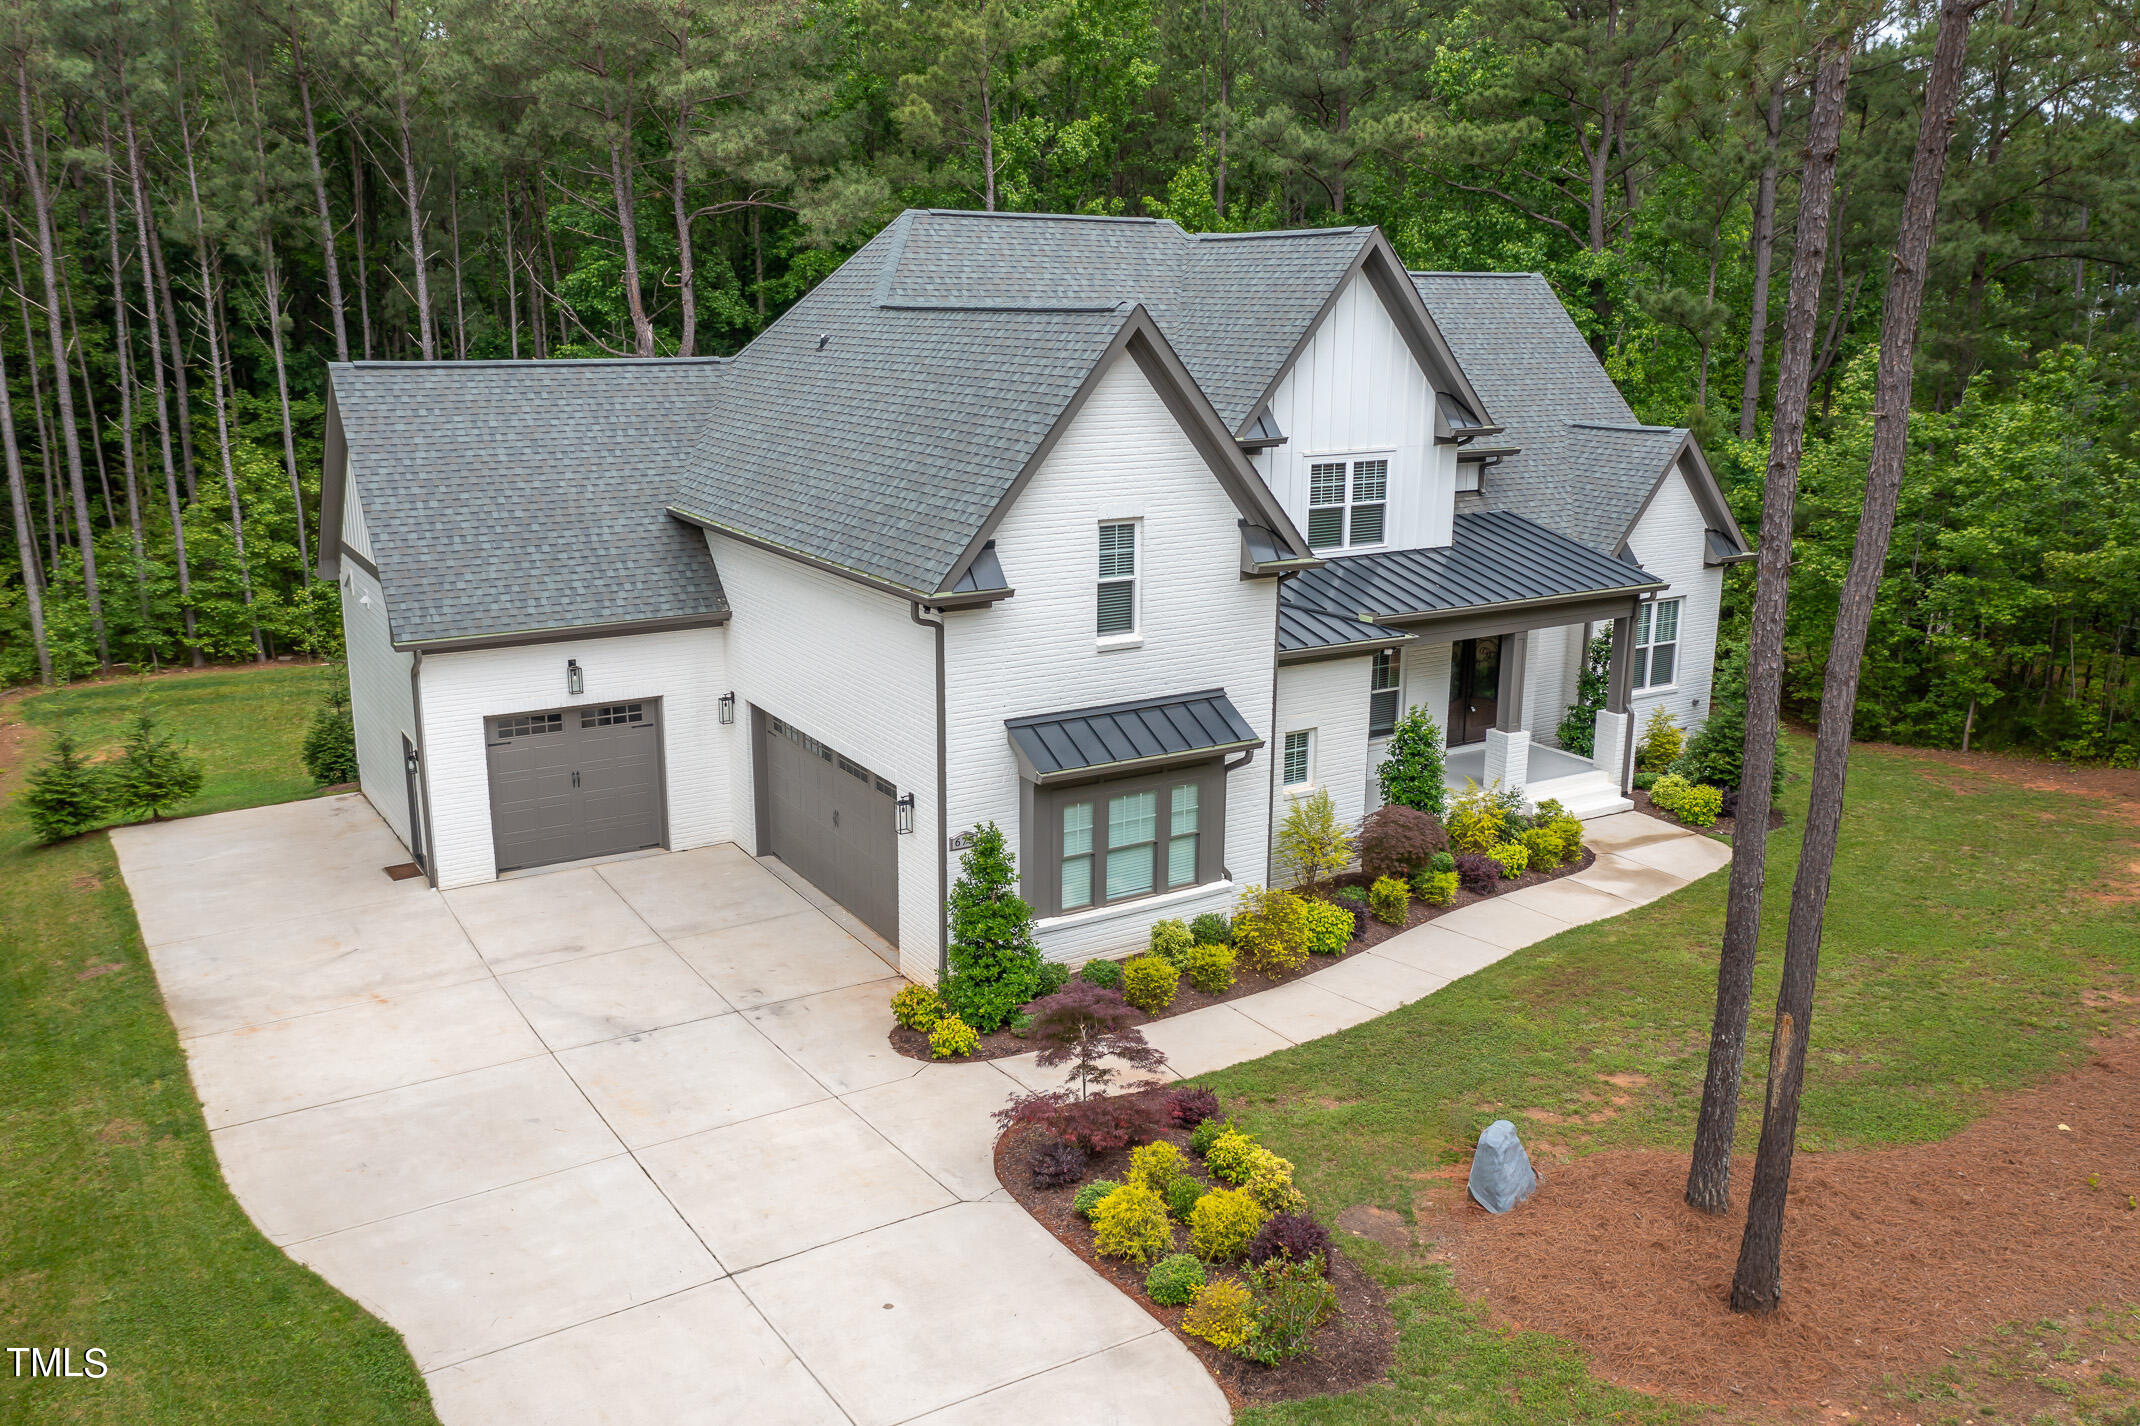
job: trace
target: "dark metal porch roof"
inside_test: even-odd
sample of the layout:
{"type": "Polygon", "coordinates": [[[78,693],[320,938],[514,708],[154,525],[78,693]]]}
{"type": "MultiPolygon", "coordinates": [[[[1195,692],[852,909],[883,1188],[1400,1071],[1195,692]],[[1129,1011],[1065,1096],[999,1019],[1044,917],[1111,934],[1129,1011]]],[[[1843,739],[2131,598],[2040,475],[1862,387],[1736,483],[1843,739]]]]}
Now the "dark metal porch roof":
{"type": "Polygon", "coordinates": [[[1195,761],[1262,746],[1263,742],[1221,689],[1203,691],[1011,719],[1005,725],[1023,775],[1033,782],[1044,783],[1195,761]]]}

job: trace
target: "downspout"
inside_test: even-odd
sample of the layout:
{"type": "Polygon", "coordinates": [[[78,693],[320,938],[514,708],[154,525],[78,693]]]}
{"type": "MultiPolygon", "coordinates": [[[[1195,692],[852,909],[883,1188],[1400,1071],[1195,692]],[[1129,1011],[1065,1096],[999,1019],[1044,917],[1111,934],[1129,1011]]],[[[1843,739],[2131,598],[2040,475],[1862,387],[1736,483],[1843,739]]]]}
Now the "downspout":
{"type": "Polygon", "coordinates": [[[938,862],[938,904],[936,913],[938,948],[938,985],[948,976],[948,940],[946,914],[949,887],[948,864],[948,824],[947,723],[945,667],[945,625],[940,614],[936,619],[923,618],[920,603],[911,603],[910,618],[916,625],[934,630],[936,687],[935,708],[936,745],[936,801],[939,823],[935,854],[938,862]]]}
{"type": "MultiPolygon", "coordinates": [[[[1269,887],[1275,883],[1275,830],[1277,779],[1284,760],[1282,744],[1270,761],[1266,798],[1266,873],[1263,885],[1269,887]]],[[[1294,576],[1294,572],[1280,572],[1277,578],[1277,594],[1274,600],[1270,718],[1270,737],[1275,740],[1281,738],[1277,716],[1278,683],[1280,666],[1277,659],[1280,642],[1280,621],[1282,614],[1283,583],[1294,576]]]]}
{"type": "MultiPolygon", "coordinates": [[[[414,742],[417,759],[417,785],[422,807],[423,868],[428,885],[434,889],[438,888],[437,847],[432,821],[428,773],[428,756],[424,734],[420,682],[420,673],[424,655],[421,649],[413,650],[410,672],[414,742]]],[[[418,815],[416,809],[410,809],[412,824],[418,815]]]]}

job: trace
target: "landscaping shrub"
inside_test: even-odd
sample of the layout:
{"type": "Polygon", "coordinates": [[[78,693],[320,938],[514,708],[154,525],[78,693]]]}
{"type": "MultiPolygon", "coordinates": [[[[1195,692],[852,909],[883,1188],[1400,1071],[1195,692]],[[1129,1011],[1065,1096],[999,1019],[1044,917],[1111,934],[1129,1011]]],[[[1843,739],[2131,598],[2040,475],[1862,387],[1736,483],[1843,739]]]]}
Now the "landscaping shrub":
{"type": "Polygon", "coordinates": [[[1365,908],[1367,901],[1367,892],[1360,887],[1347,885],[1334,888],[1328,898],[1334,903],[1350,908],[1365,908]]]}
{"type": "Polygon", "coordinates": [[[1168,1183],[1186,1172],[1186,1166],[1179,1150],[1172,1142],[1161,1139],[1132,1150],[1127,1181],[1142,1184],[1155,1192],[1163,1192],[1168,1183]]]}
{"type": "Polygon", "coordinates": [[[159,732],[153,715],[144,710],[136,713],[128,726],[121,756],[110,772],[109,791],[113,804],[129,817],[156,820],[197,795],[206,777],[199,759],[189,756],[174,736],[159,732]]]}
{"type": "Polygon", "coordinates": [[[1563,750],[1585,758],[1594,756],[1595,717],[1607,704],[1610,676],[1611,635],[1607,631],[1589,641],[1578,679],[1575,701],[1564,713],[1557,729],[1556,740],[1563,750]]]}
{"type": "Polygon", "coordinates": [[[1635,790],[1646,792],[1652,790],[1659,778],[1658,774],[1636,771],[1631,778],[1631,784],[1635,790]]]}
{"type": "Polygon", "coordinates": [[[1501,874],[1501,866],[1484,855],[1466,852],[1455,856],[1455,872],[1464,888],[1482,895],[1490,895],[1497,889],[1501,874]]]}
{"type": "Polygon", "coordinates": [[[1157,955],[1147,954],[1132,959],[1123,966],[1122,991],[1124,999],[1147,1012],[1156,1013],[1166,1008],[1174,999],[1180,977],[1174,965],[1157,955]]]}
{"type": "Polygon", "coordinates": [[[1508,810],[1487,791],[1473,782],[1467,782],[1466,790],[1455,798],[1446,821],[1446,829],[1451,848],[1456,852],[1482,854],[1506,840],[1508,810]]]}
{"type": "Polygon", "coordinates": [[[1260,1265],[1280,1256],[1304,1263],[1312,1259],[1327,1266],[1332,1250],[1332,1238],[1326,1227],[1312,1216],[1299,1212],[1281,1212],[1267,1219],[1246,1252],[1247,1261],[1260,1265]]]}
{"type": "Polygon", "coordinates": [[[1652,803],[1692,825],[1709,826],[1714,824],[1722,810],[1722,792],[1716,787],[1693,785],[1676,773],[1660,777],[1649,791],[1652,803]]]}
{"type": "Polygon", "coordinates": [[[1254,1156],[1260,1147],[1252,1137],[1229,1125],[1201,1153],[1214,1175],[1229,1184],[1238,1185],[1246,1183],[1255,1166],[1254,1156]]]}
{"type": "Polygon", "coordinates": [[[1182,968],[1184,956],[1196,939],[1188,924],[1178,919],[1163,919],[1154,923],[1151,929],[1149,948],[1152,955],[1157,956],[1178,971],[1182,968]]]}
{"type": "Polygon", "coordinates": [[[1279,1257],[1247,1271],[1254,1295],[1253,1328],[1249,1340],[1236,1350],[1249,1359],[1271,1366],[1309,1350],[1313,1333],[1337,1311],[1336,1289],[1324,1278],[1320,1261],[1279,1257]]]}
{"type": "Polygon", "coordinates": [[[961,873],[950,894],[951,922],[947,959],[950,972],[940,990],[947,1006],[964,1022],[985,1032],[1002,1028],[1039,992],[1042,958],[1034,936],[1032,907],[1016,894],[1016,866],[1000,829],[991,821],[975,831],[973,844],[962,854],[961,873]]]}
{"type": "Polygon", "coordinates": [[[1229,1277],[1207,1282],[1196,1294],[1180,1321],[1182,1330],[1227,1351],[1238,1351],[1249,1343],[1255,1324],[1250,1291],[1243,1285],[1229,1277]]]}
{"type": "Polygon", "coordinates": [[[1276,836],[1278,859],[1300,885],[1312,892],[1333,875],[1350,865],[1354,856],[1352,829],[1338,818],[1328,790],[1319,788],[1312,796],[1291,800],[1276,836]]]}
{"type": "Polygon", "coordinates": [[[1030,1159],[1032,1182],[1036,1188],[1049,1189],[1065,1187],[1080,1181],[1083,1177],[1090,1159],[1083,1148],[1074,1143],[1057,1140],[1045,1144],[1030,1159]]]}
{"type": "Polygon", "coordinates": [[[1422,901],[1431,906],[1441,907],[1453,904],[1458,887],[1458,876],[1454,870],[1444,871],[1425,870],[1420,873],[1413,884],[1414,891],[1422,901]]]}
{"type": "Polygon", "coordinates": [[[1073,1212],[1089,1222],[1098,1204],[1121,1186],[1112,1180],[1100,1179],[1081,1187],[1073,1198],[1073,1212]]]}
{"type": "Polygon", "coordinates": [[[1403,925],[1408,916],[1410,896],[1407,882],[1394,876],[1382,876],[1375,881],[1369,892],[1369,908],[1377,920],[1389,925],[1403,925]]]}
{"type": "Polygon", "coordinates": [[[1452,853],[1446,850],[1435,854],[1429,864],[1429,870],[1439,873],[1449,873],[1455,871],[1455,859],[1452,853]]]}
{"type": "Polygon", "coordinates": [[[1213,1262],[1226,1261],[1238,1257],[1250,1244],[1267,1216],[1266,1209],[1244,1190],[1214,1189],[1201,1196],[1192,1210],[1189,1222],[1192,1244],[1198,1256],[1213,1262]]]}
{"type": "Polygon", "coordinates": [[[1204,1265],[1192,1255],[1177,1253],[1163,1258],[1151,1268],[1146,1279],[1146,1291],[1155,1303],[1165,1306],[1180,1306],[1190,1303],[1206,1282],[1204,1265]]]}
{"type": "Polygon", "coordinates": [[[1232,945],[1232,930],[1227,918],[1219,913],[1206,912],[1195,917],[1190,924],[1193,938],[1197,944],[1228,946],[1232,945]]]}
{"type": "Polygon", "coordinates": [[[326,700],[314,713],[300,747],[300,760],[317,786],[326,786],[357,782],[359,777],[352,712],[345,671],[336,681],[326,700]]]}
{"type": "Polygon", "coordinates": [[[1085,982],[1104,989],[1120,990],[1122,982],[1122,967],[1120,963],[1106,960],[1091,960],[1084,964],[1077,975],[1085,982]]]}
{"type": "Polygon", "coordinates": [[[1233,924],[1233,947],[1238,961],[1252,969],[1274,976],[1290,973],[1304,964],[1309,953],[1310,938],[1305,901],[1284,889],[1250,886],[1243,888],[1233,924]]]}
{"type": "Polygon", "coordinates": [[[1558,865],[1563,859],[1561,835],[1552,829],[1551,823],[1525,830],[1517,839],[1526,852],[1529,866],[1535,869],[1544,869],[1558,865]]]}
{"type": "Polygon", "coordinates": [[[1043,1043],[1035,1062],[1043,1068],[1071,1064],[1079,1101],[1107,1088],[1118,1072],[1110,1060],[1118,1060],[1135,1069],[1154,1070],[1164,1064],[1165,1056],[1147,1042],[1137,1026],[1140,1016],[1117,992],[1078,981],[1029,1006],[1028,1034],[1043,1043]]]}
{"type": "Polygon", "coordinates": [[[932,1058],[943,1059],[972,1055],[979,1047],[979,1032],[955,1014],[945,1013],[936,1023],[929,1033],[929,1041],[932,1058]]]}
{"type": "Polygon", "coordinates": [[[1208,1186],[1191,1175],[1184,1173],[1167,1184],[1163,1193],[1170,1215],[1179,1222],[1188,1223],[1196,1203],[1210,1190],[1208,1186]]]}
{"type": "Polygon", "coordinates": [[[1584,834],[1581,820],[1563,813],[1543,823],[1543,829],[1553,834],[1559,847],[1559,860],[1564,863],[1573,863],[1580,860],[1584,847],[1584,834]]]}
{"type": "Polygon", "coordinates": [[[1235,951],[1228,945],[1199,943],[1188,952],[1184,960],[1184,973],[1194,988],[1208,994],[1221,994],[1232,987],[1235,979],[1235,951]]]}
{"type": "Polygon", "coordinates": [[[1036,998],[1042,998],[1052,995],[1061,990],[1072,975],[1069,967],[1059,962],[1043,962],[1039,974],[1036,998]]]}
{"type": "Polygon", "coordinates": [[[1251,1157],[1250,1172],[1243,1189],[1267,1212],[1296,1212],[1305,1209],[1305,1198],[1293,1183],[1294,1166],[1290,1161],[1265,1148],[1258,1147],[1251,1157]]]}
{"type": "Polygon", "coordinates": [[[1200,1085],[1185,1085],[1171,1091],[1167,1097],[1169,1115],[1178,1127],[1194,1129],[1215,1116],[1218,1111],[1218,1099],[1214,1092],[1200,1085]]]}
{"type": "Polygon", "coordinates": [[[1208,1117],[1196,1126],[1190,1137],[1190,1149],[1199,1155],[1207,1158],[1213,1146],[1219,1138],[1234,1130],[1230,1120],[1221,1120],[1215,1117],[1208,1117]]]}
{"type": "MultiPolygon", "coordinates": [[[[1719,654],[1713,678],[1708,715],[1671,769],[1694,784],[1708,784],[1723,789],[1738,789],[1743,783],[1747,662],[1743,647],[1719,654]]],[[[1772,795],[1781,791],[1785,773],[1784,758],[1787,747],[1779,738],[1772,782],[1772,795]]]]}
{"type": "Polygon", "coordinates": [[[890,1008],[898,1025],[926,1034],[934,1028],[944,1013],[942,1000],[932,988],[911,983],[904,986],[891,997],[890,1008]]]}
{"type": "Polygon", "coordinates": [[[1433,817],[1441,817],[1446,805],[1444,743],[1442,731],[1423,707],[1410,708],[1395,722],[1384,761],[1378,767],[1377,778],[1384,803],[1403,805],[1433,817]]]}
{"type": "Polygon", "coordinates": [[[41,843],[51,844],[101,826],[108,815],[110,790],[106,774],[84,758],[70,731],[63,727],[54,734],[53,744],[45,762],[29,773],[20,799],[34,834],[41,843]]]}
{"type": "Polygon", "coordinates": [[[1447,835],[1437,817],[1402,804],[1387,803],[1364,818],[1357,840],[1361,869],[1372,878],[1393,877],[1407,879],[1447,845],[1447,835]]]}
{"type": "Polygon", "coordinates": [[[1090,1216],[1095,1233],[1095,1248],[1101,1255],[1137,1262],[1149,1262],[1166,1253],[1173,1245],[1173,1231],[1161,1196],[1139,1183],[1126,1183],[1099,1201],[1090,1216]]]}
{"type": "Polygon", "coordinates": [[[1528,867],[1529,855],[1524,845],[1517,842],[1508,842],[1495,847],[1486,853],[1487,858],[1498,866],[1501,878],[1513,879],[1524,874],[1528,867]]]}
{"type": "Polygon", "coordinates": [[[1310,953],[1325,956],[1342,956],[1359,928],[1353,911],[1327,901],[1309,900],[1303,905],[1310,953]]]}
{"type": "Polygon", "coordinates": [[[1637,768],[1643,771],[1663,773],[1681,756],[1685,741],[1684,734],[1666,710],[1661,706],[1652,709],[1645,723],[1637,748],[1637,768]]]}

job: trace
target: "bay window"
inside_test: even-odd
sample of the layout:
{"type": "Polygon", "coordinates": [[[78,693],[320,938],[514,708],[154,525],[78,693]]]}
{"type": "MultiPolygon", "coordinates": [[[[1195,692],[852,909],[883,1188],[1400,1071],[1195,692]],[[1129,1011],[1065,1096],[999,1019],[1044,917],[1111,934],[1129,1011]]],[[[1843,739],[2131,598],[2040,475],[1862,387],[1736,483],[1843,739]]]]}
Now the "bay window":
{"type": "Polygon", "coordinates": [[[1119,904],[1220,879],[1225,774],[1218,761],[1165,772],[1084,784],[1032,788],[1027,854],[1027,897],[1043,915],[1065,914],[1119,904]]]}

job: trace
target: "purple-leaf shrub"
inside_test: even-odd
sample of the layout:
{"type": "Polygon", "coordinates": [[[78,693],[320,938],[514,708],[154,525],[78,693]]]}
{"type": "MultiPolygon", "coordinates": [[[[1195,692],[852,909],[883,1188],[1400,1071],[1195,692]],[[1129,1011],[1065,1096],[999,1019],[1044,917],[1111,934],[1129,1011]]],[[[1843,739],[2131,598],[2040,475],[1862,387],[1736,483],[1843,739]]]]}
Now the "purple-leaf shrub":
{"type": "Polygon", "coordinates": [[[1181,1128],[1193,1129],[1204,1121],[1217,1115],[1219,1108],[1219,1102],[1214,1092],[1202,1086],[1188,1085],[1171,1091],[1168,1097],[1168,1108],[1174,1124],[1181,1128]]]}
{"type": "Polygon", "coordinates": [[[1129,1004],[1119,992],[1074,979],[1056,993],[1030,1004],[1028,1036],[1042,1044],[1035,1061],[1040,1067],[1071,1066],[1081,1100],[1106,1091],[1119,1073],[1110,1059],[1140,1070],[1156,1070],[1165,1064],[1165,1055],[1147,1042],[1137,1026],[1144,1013],[1129,1004]]]}
{"type": "Polygon", "coordinates": [[[1363,820],[1356,838],[1361,869],[1371,880],[1390,876],[1408,880],[1414,872],[1447,847],[1447,835],[1438,819],[1415,808],[1393,802],[1376,809],[1363,820]]]}
{"type": "Polygon", "coordinates": [[[1030,1166],[1034,1186],[1043,1190],[1066,1187],[1081,1181],[1086,1171],[1089,1157],[1086,1150],[1076,1143],[1056,1138],[1046,1143],[1031,1157],[1030,1166]]]}
{"type": "Polygon", "coordinates": [[[1062,1142],[1073,1144],[1093,1155],[1149,1142],[1160,1135],[1163,1125],[1157,1104],[1147,1096],[1096,1096],[1080,1099],[1067,1089],[1019,1095],[993,1116],[1005,1132],[1030,1126],[1062,1142]]]}
{"type": "Polygon", "coordinates": [[[1332,1239],[1326,1227],[1306,1213],[1286,1212],[1274,1215],[1265,1221],[1247,1250],[1247,1261],[1260,1265],[1278,1256],[1302,1263],[1315,1256],[1326,1268],[1331,1259],[1332,1239]]]}
{"type": "Polygon", "coordinates": [[[1497,889],[1501,878],[1500,867],[1487,856],[1477,853],[1458,853],[1454,859],[1456,872],[1463,887],[1477,894],[1490,895],[1497,889]]]}

